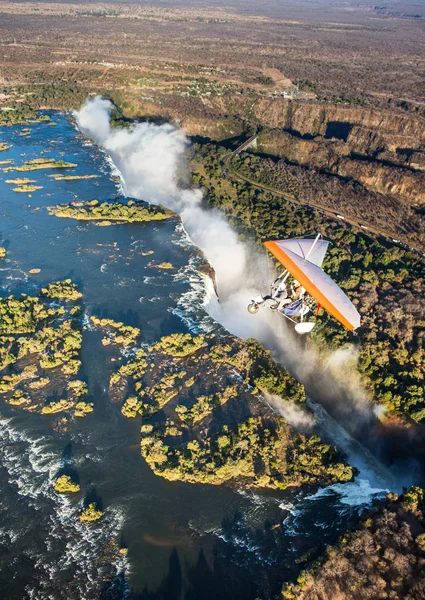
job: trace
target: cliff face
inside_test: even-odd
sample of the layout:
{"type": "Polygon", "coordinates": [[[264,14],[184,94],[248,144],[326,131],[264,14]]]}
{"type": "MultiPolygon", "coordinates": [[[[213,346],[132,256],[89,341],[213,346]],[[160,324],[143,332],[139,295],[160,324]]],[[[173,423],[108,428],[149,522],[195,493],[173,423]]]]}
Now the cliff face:
{"type": "Polygon", "coordinates": [[[409,138],[410,142],[415,146],[425,141],[424,120],[397,112],[357,106],[330,104],[324,104],[309,102],[299,103],[292,103],[291,108],[286,110],[290,115],[292,128],[303,134],[309,134],[325,136],[330,123],[343,123],[378,134],[378,139],[385,139],[388,144],[398,145],[400,141],[409,138]]]}
{"type": "MultiPolygon", "coordinates": [[[[359,146],[366,143],[366,138],[360,136],[353,147],[348,138],[346,142],[338,139],[328,139],[319,136],[313,139],[304,139],[280,130],[262,132],[258,139],[258,149],[262,152],[288,160],[288,161],[324,171],[357,181],[372,191],[396,197],[400,201],[411,206],[418,206],[425,204],[425,176],[424,172],[403,164],[401,159],[397,162],[391,160],[392,156],[389,151],[383,151],[375,157],[371,157],[371,152],[361,154],[359,146]]],[[[423,169],[425,155],[419,152],[409,154],[407,160],[423,169]]]]}
{"type": "Polygon", "coordinates": [[[294,132],[303,137],[339,137],[361,152],[369,154],[386,149],[394,154],[404,149],[425,151],[425,118],[395,109],[381,109],[349,105],[297,100],[292,101],[284,98],[268,98],[254,99],[247,96],[236,96],[214,97],[201,99],[204,110],[209,110],[215,114],[230,115],[273,129],[283,129],[294,132]]]}
{"type": "Polygon", "coordinates": [[[393,161],[402,164],[420,165],[425,169],[425,118],[411,113],[406,113],[399,109],[383,109],[301,100],[290,100],[278,97],[271,98],[245,95],[230,94],[223,96],[199,97],[184,97],[171,94],[161,101],[135,100],[139,114],[165,117],[173,120],[184,126],[190,135],[207,135],[213,139],[220,139],[224,136],[239,133],[243,124],[284,130],[292,132],[300,137],[330,139],[334,137],[348,143],[352,151],[371,156],[384,152],[391,153],[393,161]],[[412,157],[412,153],[419,154],[420,158],[416,160],[412,157]]]}
{"type": "Polygon", "coordinates": [[[254,101],[247,96],[203,99],[202,106],[192,106],[189,114],[179,114],[179,122],[192,134],[210,136],[216,139],[222,139],[240,133],[242,123],[251,123],[256,126],[271,128],[260,135],[259,150],[307,166],[356,180],[372,191],[390,195],[410,205],[422,205],[425,201],[425,119],[396,111],[363,107],[266,98],[254,101]]]}
{"type": "Polygon", "coordinates": [[[358,181],[370,190],[395,197],[410,205],[422,205],[425,201],[425,122],[423,118],[390,110],[313,102],[291,102],[287,100],[275,99],[257,103],[252,111],[261,122],[276,130],[269,133],[263,132],[260,137],[260,150],[303,165],[323,170],[358,181]]]}
{"type": "Polygon", "coordinates": [[[358,181],[371,191],[389,195],[405,204],[416,207],[425,204],[425,118],[398,109],[384,109],[309,101],[230,94],[225,96],[193,97],[168,96],[163,103],[142,102],[139,107],[140,113],[168,118],[186,129],[189,135],[196,135],[221,140],[239,135],[250,126],[254,128],[265,128],[259,138],[259,151],[286,159],[292,162],[331,173],[358,181]]]}

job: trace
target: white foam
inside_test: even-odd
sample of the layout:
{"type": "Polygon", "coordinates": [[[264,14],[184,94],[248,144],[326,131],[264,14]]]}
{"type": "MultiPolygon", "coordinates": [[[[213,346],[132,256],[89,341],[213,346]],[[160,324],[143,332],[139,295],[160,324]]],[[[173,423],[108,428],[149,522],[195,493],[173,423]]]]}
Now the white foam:
{"type": "Polygon", "coordinates": [[[369,481],[364,479],[357,479],[353,482],[342,484],[334,484],[325,488],[321,488],[314,494],[305,498],[306,500],[315,501],[324,498],[334,497],[343,505],[362,509],[371,505],[374,499],[384,497],[388,491],[381,488],[376,488],[372,487],[369,481]]]}
{"type": "MultiPolygon", "coordinates": [[[[90,598],[97,593],[104,579],[105,573],[105,563],[100,560],[102,549],[109,540],[119,536],[125,517],[124,511],[117,507],[107,507],[101,520],[89,527],[79,521],[78,516],[81,506],[74,499],[54,492],[53,486],[56,475],[62,464],[62,457],[49,446],[50,441],[46,436],[33,437],[31,432],[14,425],[14,419],[0,419],[0,440],[4,450],[1,456],[1,463],[7,473],[9,482],[20,496],[25,497],[27,503],[37,510],[50,510],[50,531],[45,540],[47,552],[40,552],[39,548],[28,547],[27,553],[34,561],[40,573],[37,583],[28,585],[26,592],[31,599],[46,600],[52,598],[49,588],[51,581],[58,581],[63,574],[64,570],[68,569],[76,575],[73,582],[78,589],[80,598],[90,598]]],[[[128,562],[126,557],[119,555],[108,568],[110,573],[128,572],[128,562]]],[[[7,532],[13,543],[27,534],[29,525],[26,529],[22,528],[7,532]]]]}

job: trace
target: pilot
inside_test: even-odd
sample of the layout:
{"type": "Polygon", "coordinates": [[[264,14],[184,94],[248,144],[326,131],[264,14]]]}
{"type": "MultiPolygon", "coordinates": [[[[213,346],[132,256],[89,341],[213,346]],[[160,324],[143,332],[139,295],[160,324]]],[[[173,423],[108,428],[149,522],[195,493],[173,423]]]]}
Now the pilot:
{"type": "Polygon", "coordinates": [[[293,300],[297,300],[300,296],[302,292],[302,287],[300,283],[296,280],[293,280],[291,284],[291,296],[293,300]]]}

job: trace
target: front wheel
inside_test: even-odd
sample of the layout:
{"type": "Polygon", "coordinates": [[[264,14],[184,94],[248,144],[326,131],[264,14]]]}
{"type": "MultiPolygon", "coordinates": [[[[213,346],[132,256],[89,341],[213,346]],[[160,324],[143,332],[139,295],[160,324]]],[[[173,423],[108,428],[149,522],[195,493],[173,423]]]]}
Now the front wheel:
{"type": "Polygon", "coordinates": [[[259,305],[257,303],[253,302],[248,305],[247,309],[250,314],[255,314],[257,313],[259,309],[259,305]]]}

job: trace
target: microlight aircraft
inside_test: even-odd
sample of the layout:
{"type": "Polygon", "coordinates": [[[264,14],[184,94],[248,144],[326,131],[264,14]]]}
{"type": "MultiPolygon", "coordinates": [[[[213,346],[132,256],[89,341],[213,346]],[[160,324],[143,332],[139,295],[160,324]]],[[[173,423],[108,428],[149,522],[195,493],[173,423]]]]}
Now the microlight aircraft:
{"type": "Polygon", "coordinates": [[[283,273],[279,275],[271,285],[271,290],[270,294],[253,298],[248,306],[248,311],[252,314],[257,313],[260,308],[266,307],[281,314],[295,325],[295,331],[300,334],[310,333],[316,322],[309,322],[304,320],[309,312],[315,311],[317,316],[321,306],[349,330],[354,332],[360,325],[360,315],[353,304],[342,290],[322,269],[322,264],[329,245],[328,241],[321,239],[321,233],[314,239],[306,238],[268,241],[263,244],[266,248],[284,267],[283,273]]]}

